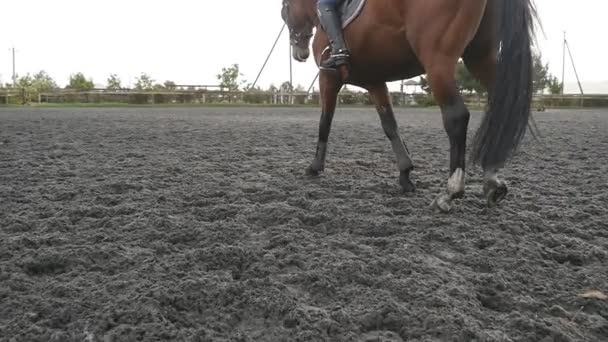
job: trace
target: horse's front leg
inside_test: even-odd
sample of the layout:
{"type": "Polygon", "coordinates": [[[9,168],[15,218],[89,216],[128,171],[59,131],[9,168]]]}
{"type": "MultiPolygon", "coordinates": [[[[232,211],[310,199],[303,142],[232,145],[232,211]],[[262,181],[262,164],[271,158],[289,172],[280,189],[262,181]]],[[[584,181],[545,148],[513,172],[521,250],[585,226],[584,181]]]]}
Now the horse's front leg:
{"type": "Polygon", "coordinates": [[[335,110],[337,101],[337,96],[342,84],[341,80],[337,77],[336,73],[325,71],[321,71],[319,78],[320,93],[321,99],[321,116],[319,124],[319,133],[317,147],[315,157],[313,161],[306,171],[307,174],[313,176],[318,176],[320,172],[324,170],[328,139],[335,110]]]}
{"type": "Polygon", "coordinates": [[[414,192],[416,188],[410,177],[410,174],[414,167],[411,159],[405,144],[400,136],[397,122],[395,118],[388,89],[385,83],[368,87],[367,88],[376,105],[383,129],[387,137],[390,141],[397,160],[398,167],[400,172],[400,183],[404,192],[414,192]]]}

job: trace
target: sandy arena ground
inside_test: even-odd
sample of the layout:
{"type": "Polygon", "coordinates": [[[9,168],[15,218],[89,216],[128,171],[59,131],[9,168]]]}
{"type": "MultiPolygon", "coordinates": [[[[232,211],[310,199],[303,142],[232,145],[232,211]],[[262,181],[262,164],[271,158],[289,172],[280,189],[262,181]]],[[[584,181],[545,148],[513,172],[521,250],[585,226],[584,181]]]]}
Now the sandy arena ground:
{"type": "MultiPolygon", "coordinates": [[[[162,108],[68,109],[0,108],[0,341],[558,341],[608,341],[608,300],[579,296],[593,289],[608,294],[608,111],[554,111],[534,114],[544,135],[543,145],[528,139],[520,152],[503,174],[511,193],[499,208],[487,210],[482,195],[480,169],[469,167],[466,197],[458,202],[452,214],[435,214],[428,206],[447,183],[448,141],[437,110],[398,109],[399,128],[416,164],[417,194],[401,195],[393,153],[372,108],[339,109],[333,126],[325,174],[315,179],[303,175],[315,151],[319,113],[316,108],[162,108]]],[[[479,122],[479,113],[474,113],[471,135],[479,122]]]]}

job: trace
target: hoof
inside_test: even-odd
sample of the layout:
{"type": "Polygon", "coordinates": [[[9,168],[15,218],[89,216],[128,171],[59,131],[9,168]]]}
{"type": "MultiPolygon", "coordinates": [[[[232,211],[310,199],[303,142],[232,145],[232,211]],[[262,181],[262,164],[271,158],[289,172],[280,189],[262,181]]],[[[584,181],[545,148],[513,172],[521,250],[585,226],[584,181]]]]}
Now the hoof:
{"type": "Polygon", "coordinates": [[[435,211],[443,213],[447,213],[451,211],[452,207],[450,198],[446,195],[440,195],[432,202],[431,206],[435,211]]]}
{"type": "Polygon", "coordinates": [[[493,208],[497,206],[501,202],[504,200],[508,192],[508,188],[504,182],[490,182],[484,186],[484,191],[487,201],[488,207],[493,208]]]}
{"type": "Polygon", "coordinates": [[[305,175],[315,177],[317,177],[321,174],[319,173],[323,170],[319,170],[315,169],[312,165],[308,167],[305,172],[305,175]]]}
{"type": "Polygon", "coordinates": [[[455,192],[452,196],[452,199],[463,199],[465,194],[465,191],[460,191],[456,193],[455,192]]]}
{"type": "Polygon", "coordinates": [[[404,193],[412,193],[416,191],[416,187],[414,183],[410,180],[409,172],[401,172],[400,177],[400,184],[404,193]]]}

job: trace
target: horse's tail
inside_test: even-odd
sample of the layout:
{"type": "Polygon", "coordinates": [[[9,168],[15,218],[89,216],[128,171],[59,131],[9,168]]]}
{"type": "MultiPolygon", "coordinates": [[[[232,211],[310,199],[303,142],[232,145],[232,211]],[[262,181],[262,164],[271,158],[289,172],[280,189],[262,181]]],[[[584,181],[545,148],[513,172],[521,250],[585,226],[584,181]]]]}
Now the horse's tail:
{"type": "Polygon", "coordinates": [[[535,24],[538,19],[533,0],[499,0],[497,16],[497,30],[499,42],[499,51],[495,82],[490,94],[488,110],[484,117],[474,140],[472,155],[473,162],[480,163],[484,169],[503,167],[520,144],[525,134],[527,126],[531,117],[531,106],[533,90],[532,82],[533,78],[532,49],[535,37],[535,24]]]}

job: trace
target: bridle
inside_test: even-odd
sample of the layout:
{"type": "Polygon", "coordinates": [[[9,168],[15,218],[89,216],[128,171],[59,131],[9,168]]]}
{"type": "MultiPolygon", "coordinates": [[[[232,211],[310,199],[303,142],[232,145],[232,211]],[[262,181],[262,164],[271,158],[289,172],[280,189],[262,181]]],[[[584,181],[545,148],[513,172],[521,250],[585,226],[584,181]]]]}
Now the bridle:
{"type": "Polygon", "coordinates": [[[291,24],[289,21],[289,13],[291,4],[291,0],[283,0],[282,6],[281,15],[289,30],[290,36],[290,40],[292,45],[298,45],[302,41],[306,42],[312,38],[313,34],[311,28],[310,32],[298,32],[293,29],[291,24]]]}

